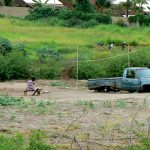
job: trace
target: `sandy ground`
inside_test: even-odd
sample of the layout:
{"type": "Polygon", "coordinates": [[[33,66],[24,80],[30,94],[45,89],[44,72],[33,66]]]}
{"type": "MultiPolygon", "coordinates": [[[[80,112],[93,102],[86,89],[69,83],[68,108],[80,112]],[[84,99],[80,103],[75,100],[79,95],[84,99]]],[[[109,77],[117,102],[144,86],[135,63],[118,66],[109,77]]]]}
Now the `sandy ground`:
{"type": "Polygon", "coordinates": [[[7,95],[15,97],[24,97],[24,99],[29,100],[32,104],[26,107],[18,106],[0,106],[0,132],[7,132],[13,133],[19,131],[25,133],[29,133],[31,130],[38,129],[46,131],[49,138],[48,137],[50,143],[56,143],[57,140],[60,134],[71,121],[78,116],[85,114],[80,118],[75,120],[71,125],[65,132],[62,137],[60,141],[62,143],[70,143],[73,136],[75,136],[81,143],[85,143],[88,134],[88,143],[93,143],[88,145],[92,147],[91,150],[99,149],[100,144],[110,145],[114,145],[118,144],[127,145],[135,141],[138,134],[142,133],[147,134],[148,127],[150,118],[150,93],[129,93],[125,92],[117,93],[100,93],[88,90],[86,86],[86,81],[78,82],[78,88],[75,87],[75,81],[57,81],[65,83],[63,86],[51,86],[51,83],[56,81],[43,80],[38,80],[36,86],[42,88],[44,93],[39,96],[31,96],[32,93],[28,93],[28,96],[24,96],[23,92],[26,86],[25,81],[18,81],[0,82],[0,91],[1,95],[7,95]],[[33,104],[33,100],[35,102],[41,101],[46,102],[50,102],[50,105],[46,105],[43,113],[43,109],[37,107],[37,104],[33,104]],[[95,145],[94,147],[90,145],[95,145]]]}
{"type": "MultiPolygon", "coordinates": [[[[79,87],[76,88],[76,83],[73,81],[68,82],[66,81],[59,81],[62,82],[66,82],[66,86],[51,86],[49,85],[53,82],[57,82],[58,81],[38,80],[36,86],[42,88],[43,92],[45,92],[45,94],[41,94],[41,96],[35,98],[40,99],[55,99],[59,102],[67,101],[72,102],[76,102],[74,101],[85,99],[85,100],[102,101],[110,100],[127,99],[135,99],[139,98],[144,99],[145,97],[150,95],[150,93],[130,93],[126,92],[116,93],[101,93],[93,91],[88,90],[88,88],[83,86],[85,85],[86,87],[86,81],[81,82],[79,83],[79,87]]],[[[1,82],[0,85],[0,92],[3,93],[13,96],[18,97],[24,97],[23,92],[26,87],[26,81],[11,81],[9,82],[1,82]]],[[[29,93],[27,97],[24,98],[31,98],[31,93],[29,93]]]]}

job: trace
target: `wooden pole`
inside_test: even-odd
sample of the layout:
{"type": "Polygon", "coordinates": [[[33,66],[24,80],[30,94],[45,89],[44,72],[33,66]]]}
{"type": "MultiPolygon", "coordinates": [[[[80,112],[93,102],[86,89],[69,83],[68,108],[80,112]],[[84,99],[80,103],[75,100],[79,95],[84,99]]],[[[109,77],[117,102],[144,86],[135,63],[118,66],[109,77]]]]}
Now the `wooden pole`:
{"type": "Polygon", "coordinates": [[[76,59],[77,63],[76,66],[76,89],[78,89],[78,80],[79,76],[78,78],[79,72],[79,57],[78,59],[79,55],[79,51],[78,46],[77,44],[77,54],[76,59]]]}
{"type": "Polygon", "coordinates": [[[128,67],[130,67],[130,53],[129,55],[130,51],[130,47],[128,42],[128,67]]]}

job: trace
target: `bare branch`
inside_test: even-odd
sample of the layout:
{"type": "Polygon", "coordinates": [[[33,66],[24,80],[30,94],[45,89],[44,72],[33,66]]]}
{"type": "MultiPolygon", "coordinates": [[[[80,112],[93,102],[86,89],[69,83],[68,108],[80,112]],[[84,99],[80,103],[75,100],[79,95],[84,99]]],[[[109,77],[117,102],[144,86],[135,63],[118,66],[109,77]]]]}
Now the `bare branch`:
{"type": "Polygon", "coordinates": [[[56,142],[57,145],[58,143],[62,137],[63,135],[70,126],[77,120],[83,116],[87,114],[87,112],[85,112],[85,113],[79,116],[76,116],[68,125],[67,127],[66,125],[66,127],[62,132],[56,142]]]}

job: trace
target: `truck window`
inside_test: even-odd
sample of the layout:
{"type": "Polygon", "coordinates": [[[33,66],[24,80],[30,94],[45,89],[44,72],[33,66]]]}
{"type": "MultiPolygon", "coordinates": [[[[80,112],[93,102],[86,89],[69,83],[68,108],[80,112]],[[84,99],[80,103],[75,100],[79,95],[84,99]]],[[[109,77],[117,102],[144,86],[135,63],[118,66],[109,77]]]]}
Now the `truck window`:
{"type": "Polygon", "coordinates": [[[127,73],[126,78],[132,78],[132,79],[136,78],[135,72],[131,70],[128,70],[127,73]]]}

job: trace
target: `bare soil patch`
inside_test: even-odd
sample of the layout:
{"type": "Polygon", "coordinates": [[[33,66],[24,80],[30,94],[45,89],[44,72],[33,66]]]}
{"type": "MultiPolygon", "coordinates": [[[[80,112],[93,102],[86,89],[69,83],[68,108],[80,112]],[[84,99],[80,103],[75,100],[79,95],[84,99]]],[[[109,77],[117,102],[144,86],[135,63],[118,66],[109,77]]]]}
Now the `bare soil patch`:
{"type": "Polygon", "coordinates": [[[129,93],[125,92],[119,93],[98,93],[93,91],[89,91],[86,86],[86,81],[80,81],[76,89],[74,81],[61,81],[39,80],[37,83],[37,87],[41,87],[45,92],[39,96],[29,96],[32,94],[30,92],[28,96],[23,96],[23,91],[25,88],[25,81],[18,81],[0,82],[0,91],[1,95],[7,95],[15,97],[22,97],[28,102],[20,106],[0,106],[0,132],[4,132],[8,134],[13,133],[17,131],[27,134],[32,130],[43,130],[47,133],[48,137],[48,142],[52,143],[56,143],[58,139],[60,134],[65,130],[59,142],[59,143],[63,143],[70,144],[74,135],[79,142],[79,143],[85,147],[89,146],[92,150],[100,148],[103,144],[108,146],[117,145],[128,145],[135,142],[141,134],[147,134],[148,127],[150,119],[150,93],[129,93]],[[75,120],[65,131],[67,125],[76,117],[81,115],[84,114],[81,118],[75,120]],[[54,84],[57,82],[58,84],[54,84]]]}

